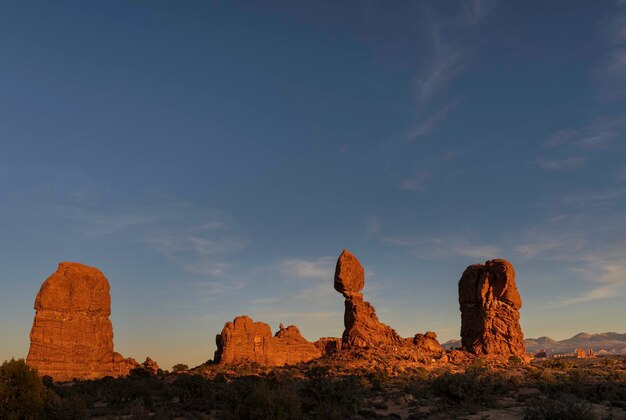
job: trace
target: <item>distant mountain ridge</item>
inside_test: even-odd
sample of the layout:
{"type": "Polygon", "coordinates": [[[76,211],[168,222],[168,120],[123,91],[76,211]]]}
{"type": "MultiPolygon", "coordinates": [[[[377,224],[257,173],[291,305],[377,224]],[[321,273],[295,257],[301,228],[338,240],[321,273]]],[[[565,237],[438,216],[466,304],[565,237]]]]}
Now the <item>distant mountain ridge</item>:
{"type": "MultiPolygon", "coordinates": [[[[529,338],[525,340],[526,351],[535,353],[544,348],[549,355],[554,354],[572,353],[577,349],[582,348],[586,350],[591,349],[599,355],[618,354],[626,354],[626,333],[619,333],[611,332],[592,334],[585,332],[581,332],[570,338],[558,341],[546,336],[535,338],[529,338]]],[[[449,340],[441,345],[447,349],[460,347],[460,340],[449,340]]]]}

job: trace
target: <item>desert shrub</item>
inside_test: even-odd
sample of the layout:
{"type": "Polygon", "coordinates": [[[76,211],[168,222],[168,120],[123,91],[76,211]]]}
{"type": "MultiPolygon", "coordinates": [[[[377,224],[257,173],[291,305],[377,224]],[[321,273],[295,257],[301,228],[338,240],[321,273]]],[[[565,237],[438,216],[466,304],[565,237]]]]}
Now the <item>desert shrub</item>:
{"type": "Polygon", "coordinates": [[[564,419],[573,420],[587,420],[595,418],[592,412],[590,404],[571,396],[562,395],[558,398],[541,400],[525,409],[524,416],[524,420],[560,420],[564,419]]]}
{"type": "MultiPolygon", "coordinates": [[[[198,375],[179,375],[176,380],[166,386],[164,393],[164,399],[167,401],[177,400],[179,405],[184,408],[199,411],[207,412],[218,407],[217,402],[219,398],[220,387],[225,387],[226,383],[223,379],[219,379],[212,381],[198,375]]],[[[222,392],[226,393],[227,389],[222,392]]]]}
{"type": "Polygon", "coordinates": [[[561,370],[564,371],[569,369],[573,367],[573,362],[571,361],[560,359],[555,359],[553,360],[548,360],[543,363],[543,367],[561,370]]]}
{"type": "Polygon", "coordinates": [[[322,419],[341,419],[354,417],[363,403],[366,392],[363,381],[359,378],[354,376],[349,376],[344,378],[316,378],[304,382],[301,389],[302,403],[302,409],[307,418],[322,419]]]}
{"type": "Polygon", "coordinates": [[[388,383],[390,379],[388,373],[382,370],[375,370],[377,371],[370,372],[368,376],[369,381],[371,384],[373,391],[380,392],[384,390],[384,384],[388,383]]]}
{"type": "Polygon", "coordinates": [[[70,420],[85,419],[92,418],[86,403],[80,396],[74,394],[66,398],[62,398],[56,395],[47,403],[45,410],[45,417],[57,420],[70,420]]]}
{"type": "Polygon", "coordinates": [[[28,366],[23,359],[16,360],[12,359],[9,361],[5,361],[0,367],[0,418],[5,419],[38,419],[44,417],[46,407],[55,396],[43,384],[35,369],[28,366]]]}
{"type": "Polygon", "coordinates": [[[221,418],[228,419],[287,419],[300,418],[300,397],[295,386],[289,383],[264,380],[256,377],[244,377],[236,380],[229,384],[226,396],[222,403],[221,418]]]}
{"type": "Polygon", "coordinates": [[[188,371],[189,369],[188,365],[180,363],[179,364],[175,364],[172,368],[173,372],[181,372],[188,371]]]}
{"type": "Polygon", "coordinates": [[[491,407],[495,405],[498,397],[513,389],[514,385],[510,378],[496,372],[489,372],[481,368],[468,368],[464,374],[458,374],[446,373],[437,377],[432,380],[430,390],[434,395],[440,397],[449,403],[459,406],[468,411],[473,412],[482,407],[491,407]]]}

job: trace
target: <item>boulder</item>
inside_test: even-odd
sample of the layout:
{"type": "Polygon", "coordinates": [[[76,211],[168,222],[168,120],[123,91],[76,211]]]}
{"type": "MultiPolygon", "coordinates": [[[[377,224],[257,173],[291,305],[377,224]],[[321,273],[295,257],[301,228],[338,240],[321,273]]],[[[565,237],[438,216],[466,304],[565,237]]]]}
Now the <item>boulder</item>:
{"type": "Polygon", "coordinates": [[[334,289],[347,298],[353,294],[361,291],[364,286],[364,269],[357,258],[347,250],[343,250],[337,261],[334,279],[334,289]]]}
{"type": "Polygon", "coordinates": [[[502,259],[494,259],[482,264],[471,265],[464,272],[458,284],[460,309],[462,322],[461,326],[462,348],[476,355],[499,356],[509,356],[514,355],[526,359],[525,347],[520,322],[519,310],[523,304],[515,282],[515,273],[512,263],[502,259]]]}
{"type": "Polygon", "coordinates": [[[75,379],[94,379],[106,376],[124,376],[138,364],[132,359],[126,359],[118,353],[114,353],[112,324],[109,318],[111,310],[110,287],[108,281],[101,271],[96,268],[72,262],[61,262],[56,271],[42,285],[36,297],[34,308],[36,312],[30,336],[30,347],[26,362],[42,375],[48,375],[56,381],[69,381],[75,379]]]}
{"type": "Polygon", "coordinates": [[[424,334],[419,333],[414,336],[413,340],[413,344],[420,350],[429,353],[443,353],[444,349],[443,348],[437,339],[436,332],[429,331],[424,334]]]}
{"type": "Polygon", "coordinates": [[[279,366],[295,364],[312,360],[321,357],[322,353],[315,345],[302,337],[298,328],[293,325],[285,328],[282,324],[274,337],[272,334],[269,325],[261,322],[254,322],[249,316],[240,316],[235,318],[233,322],[227,322],[220,334],[216,336],[217,349],[213,360],[217,363],[229,365],[237,365],[255,363],[266,366],[279,366]]]}

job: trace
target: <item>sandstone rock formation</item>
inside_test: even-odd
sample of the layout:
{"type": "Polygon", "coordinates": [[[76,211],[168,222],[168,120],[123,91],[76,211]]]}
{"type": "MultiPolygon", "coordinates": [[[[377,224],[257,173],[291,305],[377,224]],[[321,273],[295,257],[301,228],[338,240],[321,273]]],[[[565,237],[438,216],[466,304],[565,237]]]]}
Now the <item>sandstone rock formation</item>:
{"type": "Polygon", "coordinates": [[[233,365],[252,363],[256,363],[267,366],[276,366],[289,365],[312,360],[321,357],[322,353],[315,345],[302,337],[297,327],[292,325],[285,328],[282,323],[278,332],[273,337],[269,325],[261,322],[255,322],[247,316],[235,317],[234,322],[227,322],[220,334],[216,336],[217,348],[214,359],[217,363],[233,365]]]}
{"type": "Polygon", "coordinates": [[[412,341],[419,351],[420,350],[430,353],[443,353],[444,349],[443,348],[437,339],[436,332],[429,331],[424,334],[419,333],[415,335],[412,341]]]}
{"type": "Polygon", "coordinates": [[[123,376],[139,364],[132,359],[126,359],[114,352],[112,324],[109,319],[111,304],[108,281],[100,270],[77,263],[61,262],[56,271],[43,284],[36,297],[34,306],[36,313],[30,336],[31,343],[26,362],[42,375],[49,375],[56,381],[69,381],[75,379],[94,379],[106,376],[123,376]]]}
{"type": "Polygon", "coordinates": [[[364,300],[361,291],[364,286],[364,270],[358,259],[348,251],[344,250],[339,257],[337,262],[334,279],[334,288],[345,297],[344,324],[345,328],[342,338],[342,348],[359,347],[367,347],[385,344],[402,344],[403,340],[395,330],[379,321],[372,305],[364,300]]]}
{"type": "Polygon", "coordinates": [[[464,272],[458,284],[460,306],[462,322],[461,329],[462,347],[466,350],[477,355],[506,356],[514,355],[525,359],[526,355],[523,335],[519,321],[519,313],[522,303],[515,281],[515,272],[512,264],[505,260],[495,259],[482,264],[471,265],[464,272]]]}
{"type": "Polygon", "coordinates": [[[322,353],[323,356],[329,355],[341,350],[342,346],[342,339],[334,337],[322,337],[313,343],[322,353]]]}

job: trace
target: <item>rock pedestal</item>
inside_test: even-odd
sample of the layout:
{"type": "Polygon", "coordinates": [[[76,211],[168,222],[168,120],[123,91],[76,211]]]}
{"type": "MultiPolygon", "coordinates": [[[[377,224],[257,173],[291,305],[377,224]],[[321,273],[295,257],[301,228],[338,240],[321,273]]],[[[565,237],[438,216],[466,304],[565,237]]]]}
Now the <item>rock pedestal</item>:
{"type": "Polygon", "coordinates": [[[461,328],[462,346],[465,350],[477,355],[508,356],[514,355],[525,359],[526,355],[523,335],[519,321],[519,313],[522,303],[515,281],[515,272],[512,264],[505,260],[495,259],[482,264],[471,265],[464,272],[458,284],[460,306],[462,322],[461,328]]]}
{"type": "Polygon", "coordinates": [[[397,334],[395,330],[379,321],[374,308],[370,303],[364,300],[361,291],[364,286],[364,270],[358,259],[348,251],[344,250],[338,259],[334,279],[334,288],[345,297],[344,324],[345,328],[342,338],[342,348],[359,347],[367,347],[385,344],[403,344],[403,339],[397,334]]]}
{"type": "Polygon", "coordinates": [[[113,350],[113,334],[112,325],[109,319],[111,304],[108,281],[100,270],[77,263],[61,262],[56,271],[43,284],[36,297],[34,308],[36,312],[30,336],[31,343],[26,362],[42,375],[49,375],[56,381],[69,381],[75,379],[94,379],[106,376],[124,376],[138,364],[132,359],[125,359],[113,350]]]}

